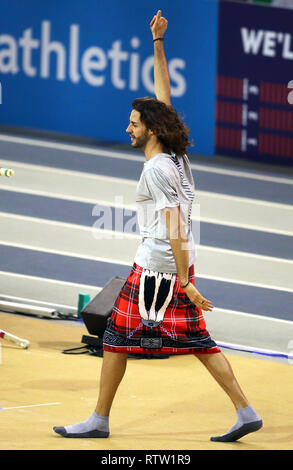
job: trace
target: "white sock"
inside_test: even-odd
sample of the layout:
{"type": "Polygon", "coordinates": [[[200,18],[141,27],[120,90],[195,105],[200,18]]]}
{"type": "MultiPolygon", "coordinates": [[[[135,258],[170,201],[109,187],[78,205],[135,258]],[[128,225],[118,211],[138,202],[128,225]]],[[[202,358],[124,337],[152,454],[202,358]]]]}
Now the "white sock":
{"type": "Polygon", "coordinates": [[[66,431],[70,434],[85,433],[94,430],[98,430],[106,432],[109,432],[109,417],[107,416],[105,417],[101,416],[94,411],[92,415],[91,415],[89,419],[83,422],[79,423],[73,425],[65,426],[66,431]]]}
{"type": "Polygon", "coordinates": [[[246,424],[252,422],[261,420],[261,418],[256,412],[250,404],[249,406],[236,410],[238,419],[237,420],[237,421],[228,432],[230,432],[238,429],[244,424],[246,424]]]}

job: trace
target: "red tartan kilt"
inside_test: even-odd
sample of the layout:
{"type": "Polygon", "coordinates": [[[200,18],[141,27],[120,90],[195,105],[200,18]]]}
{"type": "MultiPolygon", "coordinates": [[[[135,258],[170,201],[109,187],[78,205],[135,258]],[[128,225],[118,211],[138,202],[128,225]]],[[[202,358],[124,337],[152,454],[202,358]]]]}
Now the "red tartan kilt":
{"type": "MultiPolygon", "coordinates": [[[[206,323],[201,309],[192,304],[181,287],[177,275],[174,286],[172,298],[165,312],[162,323],[158,327],[150,328],[143,323],[139,310],[139,293],[140,281],[143,268],[134,263],[133,267],[126,281],[117,298],[103,338],[103,350],[108,351],[135,353],[187,354],[196,353],[216,353],[221,351],[211,338],[206,328],[206,323]],[[140,345],[141,338],[161,338],[162,346],[157,349],[148,349],[140,345]]],[[[189,281],[195,284],[194,266],[191,266],[189,272],[189,281]]]]}

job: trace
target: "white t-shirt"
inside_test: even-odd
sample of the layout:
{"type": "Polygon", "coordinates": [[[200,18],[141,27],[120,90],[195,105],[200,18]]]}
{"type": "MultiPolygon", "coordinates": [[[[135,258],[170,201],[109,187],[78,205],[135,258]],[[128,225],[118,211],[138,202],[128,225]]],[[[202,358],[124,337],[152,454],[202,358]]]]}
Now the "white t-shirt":
{"type": "Polygon", "coordinates": [[[176,273],[177,269],[170,242],[165,216],[162,209],[170,207],[180,206],[180,211],[183,222],[186,224],[189,255],[189,267],[193,264],[196,258],[196,250],[191,228],[191,216],[192,204],[194,197],[194,183],[189,161],[187,156],[179,157],[163,153],[156,155],[144,163],[144,168],[137,186],[136,195],[138,222],[141,236],[144,238],[138,248],[134,261],[135,263],[144,268],[159,272],[170,273],[176,273]]]}

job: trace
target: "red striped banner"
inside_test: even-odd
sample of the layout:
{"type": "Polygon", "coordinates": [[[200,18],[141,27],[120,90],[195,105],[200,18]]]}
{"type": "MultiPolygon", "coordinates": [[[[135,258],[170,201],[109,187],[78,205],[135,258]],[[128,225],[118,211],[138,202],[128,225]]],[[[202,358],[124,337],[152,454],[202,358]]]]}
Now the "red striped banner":
{"type": "Polygon", "coordinates": [[[284,131],[289,132],[293,132],[293,112],[280,110],[276,110],[267,108],[260,108],[259,113],[259,125],[264,128],[284,131]]]}
{"type": "Polygon", "coordinates": [[[228,102],[218,101],[216,105],[216,119],[217,121],[233,123],[233,124],[237,124],[241,125],[242,123],[242,105],[240,104],[230,103],[228,102]]]}
{"type": "Polygon", "coordinates": [[[289,105],[288,102],[288,89],[287,85],[280,84],[276,83],[262,82],[260,84],[260,101],[274,104],[289,105]]]}
{"type": "Polygon", "coordinates": [[[260,153],[265,154],[276,155],[276,156],[293,158],[293,138],[275,135],[269,134],[264,134],[260,133],[258,137],[258,149],[260,153]]]}
{"type": "Polygon", "coordinates": [[[236,78],[232,77],[221,76],[217,76],[217,89],[216,91],[218,96],[222,96],[242,99],[243,95],[243,79],[236,78]]]}
{"type": "Polygon", "coordinates": [[[236,129],[217,126],[216,128],[215,135],[216,147],[221,148],[228,149],[241,150],[241,130],[236,129]]]}

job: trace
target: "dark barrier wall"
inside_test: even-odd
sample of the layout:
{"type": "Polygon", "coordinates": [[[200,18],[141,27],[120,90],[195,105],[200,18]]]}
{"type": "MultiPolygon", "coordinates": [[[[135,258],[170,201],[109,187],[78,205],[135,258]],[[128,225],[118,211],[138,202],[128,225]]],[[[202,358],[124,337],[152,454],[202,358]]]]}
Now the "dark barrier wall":
{"type": "Polygon", "coordinates": [[[218,3],[213,0],[187,0],[183,2],[175,0],[140,0],[136,2],[129,0],[38,0],[16,1],[0,0],[0,72],[0,79],[2,91],[2,103],[0,107],[0,124],[57,132],[119,142],[129,142],[125,130],[128,124],[132,100],[139,96],[153,95],[153,46],[149,23],[159,7],[169,22],[165,43],[166,54],[169,65],[172,88],[172,103],[184,116],[195,144],[193,151],[207,155],[214,154],[215,93],[218,3]]]}
{"type": "Polygon", "coordinates": [[[222,154],[248,158],[254,158],[265,161],[283,162],[288,163],[293,162],[293,97],[289,90],[293,88],[293,40],[292,36],[293,10],[272,7],[241,4],[222,0],[219,6],[218,74],[217,83],[215,151],[222,154]]]}

